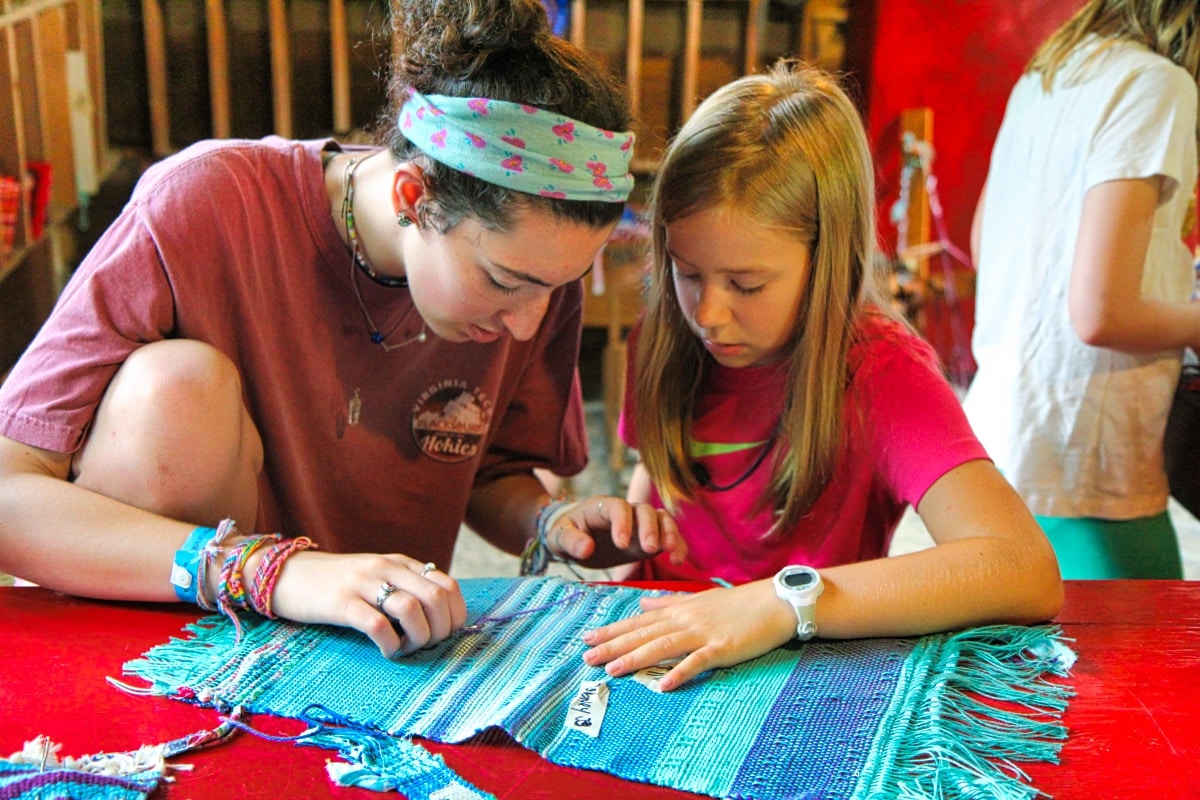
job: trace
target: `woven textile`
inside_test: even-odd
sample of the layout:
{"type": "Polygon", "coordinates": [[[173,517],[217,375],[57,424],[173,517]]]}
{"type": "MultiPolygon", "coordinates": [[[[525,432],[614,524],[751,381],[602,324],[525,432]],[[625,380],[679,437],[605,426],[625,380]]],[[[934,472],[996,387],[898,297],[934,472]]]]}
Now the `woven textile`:
{"type": "MultiPolygon", "coordinates": [[[[727,798],[976,797],[1034,797],[1012,761],[1055,760],[1065,732],[1059,721],[1071,691],[1062,679],[1072,658],[1055,628],[998,626],[920,638],[797,643],[728,669],[709,672],[674,692],[660,694],[635,677],[613,679],[581,660],[583,631],[636,613],[644,590],[543,579],[463,580],[472,629],[397,663],[382,659],[374,645],[357,631],[245,617],[245,634],[235,643],[233,624],[219,616],[189,626],[190,638],[173,640],[126,665],[126,672],[151,681],[157,694],[211,698],[255,712],[310,719],[314,707],[345,725],[330,744],[355,760],[354,746],[371,750],[371,759],[355,759],[365,768],[427,776],[447,769],[404,766],[404,750],[380,755],[378,746],[351,743],[371,740],[371,730],[457,743],[494,726],[558,764],[604,771],[629,779],[727,798]]],[[[401,779],[382,782],[412,798],[440,796],[427,783],[417,791],[401,779]]],[[[482,796],[459,780],[455,797],[482,796]]]]}
{"type": "Polygon", "coordinates": [[[0,760],[0,798],[15,800],[55,800],[60,797],[72,800],[143,800],[157,786],[159,775],[133,778],[99,775],[58,768],[41,770],[35,765],[16,765],[0,760]]]}

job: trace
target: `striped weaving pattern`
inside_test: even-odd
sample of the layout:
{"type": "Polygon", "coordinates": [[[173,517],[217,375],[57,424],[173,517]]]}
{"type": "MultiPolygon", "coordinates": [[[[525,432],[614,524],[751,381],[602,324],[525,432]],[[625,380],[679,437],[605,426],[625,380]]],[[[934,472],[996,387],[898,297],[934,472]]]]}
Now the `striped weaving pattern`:
{"type": "MultiPolygon", "coordinates": [[[[198,694],[259,713],[306,719],[314,705],[350,724],[332,744],[346,754],[345,737],[378,735],[459,743],[488,728],[498,728],[557,764],[604,771],[625,778],[723,798],[1032,797],[1037,794],[1011,762],[1055,759],[1066,733],[1059,719],[1071,693],[1065,679],[1072,655],[1055,628],[1000,626],[920,638],[796,643],[732,668],[715,670],[670,693],[657,693],[632,676],[613,679],[582,661],[582,631],[637,613],[644,589],[532,578],[463,580],[472,629],[402,661],[385,661],[372,643],[355,630],[294,624],[247,615],[239,642],[228,619],[210,616],[189,627],[189,637],[170,641],[126,665],[126,672],[149,680],[161,695],[198,694]],[[608,696],[602,720],[596,710],[595,687],[601,683],[608,696]]],[[[414,799],[438,795],[427,779],[418,792],[397,780],[390,784],[414,799]]],[[[455,797],[486,796],[460,780],[455,797]]]]}

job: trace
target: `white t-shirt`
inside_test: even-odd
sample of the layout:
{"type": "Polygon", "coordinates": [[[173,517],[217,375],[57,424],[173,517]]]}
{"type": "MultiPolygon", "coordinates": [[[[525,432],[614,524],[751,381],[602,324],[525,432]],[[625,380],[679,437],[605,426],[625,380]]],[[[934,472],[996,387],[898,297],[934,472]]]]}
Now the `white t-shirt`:
{"type": "Polygon", "coordinates": [[[1196,82],[1185,70],[1137,45],[1117,42],[1085,64],[1084,57],[1100,43],[1097,38],[1084,43],[1059,72],[1052,92],[1043,92],[1040,75],[1025,74],[1015,86],[993,149],[982,219],[973,350],[979,369],[964,402],[968,417],[989,454],[1036,515],[1130,519],[1158,514],[1166,508],[1168,489],[1162,465],[1162,435],[1181,363],[1179,350],[1137,355],[1085,345],[1072,330],[1068,310],[1068,287],[1084,196],[1088,189],[1105,181],[1165,176],[1142,279],[1143,295],[1169,301],[1187,301],[1193,286],[1192,260],[1179,235],[1196,179],[1196,82]]]}

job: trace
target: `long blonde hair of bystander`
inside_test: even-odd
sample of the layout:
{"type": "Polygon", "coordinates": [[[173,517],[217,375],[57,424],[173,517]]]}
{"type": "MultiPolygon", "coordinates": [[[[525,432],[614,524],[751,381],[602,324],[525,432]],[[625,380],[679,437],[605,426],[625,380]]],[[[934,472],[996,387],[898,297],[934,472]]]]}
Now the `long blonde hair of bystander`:
{"type": "MultiPolygon", "coordinates": [[[[1026,67],[1026,73],[1041,73],[1044,90],[1050,91],[1055,76],[1068,57],[1083,40],[1094,34],[1111,42],[1124,41],[1139,43],[1185,69],[1196,79],[1200,77],[1200,0],[1090,0],[1040,46],[1026,67]]],[[[1092,57],[1104,49],[1098,48],[1092,57]]]]}

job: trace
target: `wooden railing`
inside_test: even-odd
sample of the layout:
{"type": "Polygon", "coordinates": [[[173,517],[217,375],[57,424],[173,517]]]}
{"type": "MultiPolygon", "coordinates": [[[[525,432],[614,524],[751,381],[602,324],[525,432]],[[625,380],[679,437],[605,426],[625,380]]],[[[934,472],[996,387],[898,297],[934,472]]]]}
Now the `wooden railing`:
{"type": "Polygon", "coordinates": [[[64,225],[95,191],[108,169],[104,68],[100,0],[0,0],[0,181],[15,191],[3,217],[5,236],[0,242],[0,377],[4,373],[49,311],[65,281],[73,241],[64,225]]]}
{"type": "MultiPolygon", "coordinates": [[[[754,71],[782,54],[829,61],[828,33],[846,20],[846,0],[706,0],[560,0],[569,4],[569,29],[563,32],[576,44],[600,56],[626,82],[636,116],[645,123],[635,169],[652,170],[654,154],[706,93],[739,74],[754,71]]],[[[202,22],[207,69],[209,109],[191,111],[208,114],[210,136],[259,135],[263,132],[237,131],[232,121],[233,81],[255,80],[270,83],[271,132],[282,136],[345,135],[373,120],[378,108],[360,108],[355,115],[352,100],[364,88],[355,81],[379,80],[389,57],[386,6],[374,0],[330,0],[325,3],[302,3],[285,0],[206,0],[202,22]],[[235,18],[265,25],[264,38],[269,50],[269,75],[232,77],[230,32],[235,18]],[[310,58],[314,41],[310,36],[298,50],[294,34],[298,13],[309,26],[321,24],[329,90],[314,94],[311,84],[296,90],[298,62],[310,58]],[[296,112],[298,99],[309,113],[313,104],[326,108],[320,131],[298,130],[296,112]],[[375,50],[353,61],[352,54],[366,36],[375,50]]],[[[152,149],[160,157],[189,143],[172,138],[172,81],[169,53],[174,34],[168,19],[175,12],[167,0],[141,0],[152,149]]]]}

